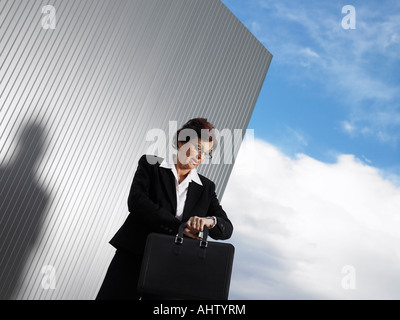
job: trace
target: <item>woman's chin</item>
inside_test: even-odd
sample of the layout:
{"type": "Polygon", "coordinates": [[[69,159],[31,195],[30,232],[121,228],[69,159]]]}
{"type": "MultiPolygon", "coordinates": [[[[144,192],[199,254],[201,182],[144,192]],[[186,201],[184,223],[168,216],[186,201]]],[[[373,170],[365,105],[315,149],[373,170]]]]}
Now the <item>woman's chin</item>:
{"type": "Polygon", "coordinates": [[[200,162],[193,159],[187,159],[185,162],[185,168],[190,169],[194,169],[198,167],[200,163],[200,162]]]}
{"type": "Polygon", "coordinates": [[[192,159],[189,161],[189,165],[193,168],[196,168],[199,164],[199,162],[195,161],[197,160],[192,159]]]}

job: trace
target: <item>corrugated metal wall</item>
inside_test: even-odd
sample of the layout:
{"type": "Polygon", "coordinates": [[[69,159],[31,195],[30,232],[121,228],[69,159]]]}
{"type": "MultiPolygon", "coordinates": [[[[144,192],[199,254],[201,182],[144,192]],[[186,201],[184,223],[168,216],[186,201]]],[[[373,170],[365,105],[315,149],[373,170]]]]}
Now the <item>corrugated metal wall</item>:
{"type": "MultiPolygon", "coordinates": [[[[107,242],[127,217],[127,197],[138,159],[154,143],[146,140],[146,134],[154,127],[169,131],[169,121],[177,121],[178,127],[192,117],[206,117],[219,129],[246,129],[271,60],[271,55],[230,12],[219,0],[17,0],[0,0],[0,286],[0,299],[93,299],[96,295],[114,251],[107,242]]],[[[199,171],[214,180],[218,187],[217,192],[221,198],[233,165],[204,165],[199,171]]]]}

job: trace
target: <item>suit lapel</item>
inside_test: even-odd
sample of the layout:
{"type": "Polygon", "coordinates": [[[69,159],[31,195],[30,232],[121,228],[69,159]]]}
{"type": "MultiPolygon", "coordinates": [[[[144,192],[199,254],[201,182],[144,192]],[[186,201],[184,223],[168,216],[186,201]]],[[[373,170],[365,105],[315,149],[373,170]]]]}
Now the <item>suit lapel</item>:
{"type": "Polygon", "coordinates": [[[197,202],[203,190],[202,186],[192,181],[189,184],[187,195],[183,212],[183,216],[182,221],[187,221],[192,215],[191,213],[194,206],[197,202]]]}
{"type": "Polygon", "coordinates": [[[177,206],[176,192],[175,179],[174,175],[170,169],[160,168],[160,174],[169,199],[171,204],[173,205],[173,214],[175,215],[176,210],[177,206]]]}

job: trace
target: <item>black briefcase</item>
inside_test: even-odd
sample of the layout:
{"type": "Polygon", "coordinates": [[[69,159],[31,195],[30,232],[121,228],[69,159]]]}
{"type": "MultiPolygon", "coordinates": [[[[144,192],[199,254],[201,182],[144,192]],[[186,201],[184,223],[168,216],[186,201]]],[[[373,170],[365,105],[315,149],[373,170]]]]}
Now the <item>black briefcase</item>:
{"type": "Polygon", "coordinates": [[[234,245],[212,241],[208,241],[208,228],[204,226],[203,240],[196,240],[182,235],[185,227],[185,222],[180,227],[176,237],[162,234],[152,233],[148,236],[138,284],[138,291],[145,294],[151,294],[161,296],[167,299],[186,299],[227,300],[228,298],[234,253],[234,245]]]}

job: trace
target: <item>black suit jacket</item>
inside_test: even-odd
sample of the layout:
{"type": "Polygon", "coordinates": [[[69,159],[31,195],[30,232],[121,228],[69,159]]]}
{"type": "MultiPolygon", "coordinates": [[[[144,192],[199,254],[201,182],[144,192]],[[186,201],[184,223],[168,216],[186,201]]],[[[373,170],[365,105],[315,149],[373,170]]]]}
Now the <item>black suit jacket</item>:
{"type": "MultiPolygon", "coordinates": [[[[128,199],[128,208],[130,213],[122,226],[113,237],[110,242],[116,249],[124,249],[137,254],[143,253],[148,233],[155,232],[172,235],[176,235],[181,222],[175,217],[177,202],[175,188],[175,178],[171,170],[160,166],[163,159],[155,156],[147,155],[143,155],[140,159],[138,165],[131,187],[128,199]]],[[[203,186],[193,182],[189,183],[182,221],[186,221],[192,216],[197,216],[202,217],[213,216],[217,217],[217,225],[209,231],[210,238],[223,240],[231,237],[233,227],[225,212],[220,205],[215,192],[215,186],[214,182],[199,174],[203,186]]]]}

